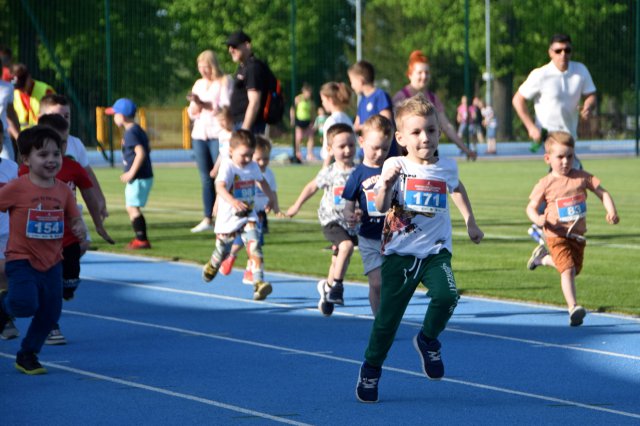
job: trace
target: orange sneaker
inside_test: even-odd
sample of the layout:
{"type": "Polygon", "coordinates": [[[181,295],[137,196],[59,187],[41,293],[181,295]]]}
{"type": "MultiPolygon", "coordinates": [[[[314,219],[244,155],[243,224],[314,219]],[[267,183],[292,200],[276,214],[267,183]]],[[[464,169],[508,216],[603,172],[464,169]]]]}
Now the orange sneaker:
{"type": "Polygon", "coordinates": [[[134,238],[131,242],[127,244],[126,248],[130,250],[146,249],[150,249],[151,247],[151,243],[147,240],[140,240],[136,238],[134,238]]]}
{"type": "Polygon", "coordinates": [[[237,256],[230,255],[221,263],[219,271],[225,276],[230,274],[237,256]]]}

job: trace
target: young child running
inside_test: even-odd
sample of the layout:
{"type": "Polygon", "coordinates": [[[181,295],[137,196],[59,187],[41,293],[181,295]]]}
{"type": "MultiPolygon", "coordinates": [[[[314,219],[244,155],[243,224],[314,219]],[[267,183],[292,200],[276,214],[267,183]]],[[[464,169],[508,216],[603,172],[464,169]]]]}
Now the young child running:
{"type": "Polygon", "coordinates": [[[321,156],[324,168],[331,163],[332,158],[328,150],[328,138],[327,133],[329,128],[336,124],[341,123],[346,124],[352,127],[352,122],[351,117],[344,112],[349,105],[351,95],[351,91],[344,83],[332,82],[328,82],[321,87],[320,94],[322,105],[326,111],[330,114],[323,126],[323,144],[321,150],[321,156]]]}
{"type": "Polygon", "coordinates": [[[335,304],[343,305],[343,280],[351,258],[357,238],[355,230],[351,229],[344,216],[344,209],[345,203],[342,195],[346,182],[354,169],[354,161],[356,137],[350,124],[339,123],[330,127],[326,133],[328,144],[328,153],[335,159],[334,163],[321,169],[317,176],[306,185],[295,202],[288,210],[286,216],[293,217],[298,213],[303,204],[315,194],[319,189],[323,189],[324,193],[318,211],[318,216],[325,238],[332,243],[333,253],[327,280],[319,280],[318,285],[318,290],[320,294],[319,309],[324,316],[330,316],[333,312],[335,304]]]}
{"type": "Polygon", "coordinates": [[[581,272],[586,242],[584,235],[586,231],[586,204],[587,190],[592,191],[602,202],[606,211],[606,221],[611,224],[618,224],[619,218],[612,197],[602,186],[599,179],[585,171],[573,169],[575,141],[569,133],[561,132],[550,132],[546,138],[544,160],[551,168],[551,172],[537,182],[529,197],[530,201],[526,209],[527,216],[536,225],[543,228],[549,251],[542,244],[535,249],[528,263],[528,268],[532,270],[541,265],[555,267],[560,274],[562,291],[569,311],[569,322],[572,327],[581,325],[586,314],[586,310],[576,302],[575,277],[581,272]],[[543,203],[547,203],[543,213],[539,213],[539,208],[543,203]]]}
{"type": "MultiPolygon", "coordinates": [[[[253,155],[253,161],[257,163],[261,171],[273,194],[274,203],[271,205],[266,194],[256,185],[256,191],[254,201],[254,206],[258,219],[256,224],[259,236],[260,246],[264,246],[264,234],[269,232],[268,225],[267,213],[273,211],[277,216],[281,215],[278,202],[277,191],[277,185],[273,171],[269,167],[271,148],[271,142],[265,137],[261,135],[256,135],[256,149],[253,155]]],[[[221,263],[220,272],[224,275],[229,275],[239,252],[243,246],[243,242],[239,236],[237,236],[232,246],[230,255],[221,263]]],[[[242,282],[249,285],[253,284],[252,261],[248,258],[242,282]]]]}
{"type": "Polygon", "coordinates": [[[21,372],[32,375],[46,373],[46,369],[39,363],[37,356],[54,324],[58,321],[61,312],[63,287],[62,280],[62,241],[65,221],[69,223],[74,234],[80,241],[84,239],[86,231],[72,193],[66,184],[56,179],[62,163],[61,137],[52,129],[36,125],[19,133],[18,147],[23,163],[29,167],[29,173],[0,188],[0,211],[8,211],[10,216],[10,236],[6,252],[6,272],[9,283],[9,291],[0,293],[0,332],[11,317],[33,317],[30,325],[17,354],[15,366],[21,372]]]}
{"type": "Polygon", "coordinates": [[[375,204],[378,211],[387,212],[383,231],[382,248],[383,253],[381,303],[374,321],[364,361],[360,369],[356,390],[357,399],[363,402],[377,402],[379,381],[383,365],[407,306],[417,286],[421,282],[428,287],[431,300],[425,315],[422,328],[413,339],[414,346],[420,356],[422,369],[429,379],[437,380],[445,376],[438,337],[445,328],[457,304],[458,294],[451,265],[452,247],[452,233],[447,192],[465,220],[469,237],[476,244],[484,237],[476,223],[466,191],[458,176],[457,164],[452,160],[435,156],[441,132],[435,107],[420,94],[401,103],[396,110],[396,141],[408,151],[406,157],[393,157],[385,161],[376,188],[375,204]]]}
{"type": "Polygon", "coordinates": [[[153,183],[153,173],[150,155],[150,145],[146,132],[134,120],[137,107],[131,99],[121,98],[116,101],[112,107],[106,109],[105,113],[114,116],[114,123],[125,130],[122,149],[123,153],[124,172],[119,179],[126,184],[125,193],[126,209],[136,237],[125,247],[132,250],[150,249],[151,245],[148,239],[146,220],[140,209],[146,205],[153,183]]]}
{"type": "MultiPolygon", "coordinates": [[[[8,286],[5,271],[5,251],[9,235],[9,217],[8,213],[0,212],[0,293],[7,290],[8,286]]],[[[13,160],[6,158],[0,158],[0,188],[9,182],[17,178],[18,166],[13,160]]],[[[19,337],[19,332],[12,320],[9,320],[0,333],[0,339],[7,340],[19,337]]],[[[0,136],[3,131],[3,124],[0,120],[0,136]]],[[[0,154],[3,150],[3,144],[0,142],[0,154]]]]}
{"type": "Polygon", "coordinates": [[[369,287],[369,300],[372,312],[375,316],[378,310],[380,302],[381,274],[382,257],[381,252],[381,238],[384,219],[384,214],[379,212],[375,207],[375,195],[373,189],[380,176],[381,170],[390,148],[393,130],[391,122],[385,117],[381,115],[374,115],[364,122],[362,129],[362,134],[359,141],[364,153],[363,162],[356,168],[347,181],[342,196],[346,201],[344,211],[347,221],[351,227],[355,227],[355,221],[358,216],[357,202],[361,212],[360,226],[358,234],[358,245],[364,267],[364,274],[368,277],[369,287]]]}
{"type": "MultiPolygon", "coordinates": [[[[101,206],[100,199],[94,187],[86,170],[76,161],[64,155],[66,151],[69,126],[67,120],[60,114],[48,114],[38,117],[38,124],[53,129],[60,135],[62,142],[61,149],[63,153],[62,166],[56,178],[68,185],[74,194],[74,199],[77,203],[75,191],[78,188],[90,214],[97,232],[107,243],[114,244],[114,242],[105,230],[101,213],[101,206]]],[[[81,243],[74,235],[67,223],[64,229],[63,242],[63,300],[68,301],[72,299],[80,282],[80,259],[82,254],[81,243]]],[[[44,344],[51,345],[61,345],[66,344],[66,339],[60,330],[59,323],[55,323],[44,344]]],[[[28,174],[29,168],[23,163],[19,169],[18,175],[28,174]]]]}
{"type": "Polygon", "coordinates": [[[239,234],[249,253],[249,258],[252,267],[254,291],[253,300],[264,300],[272,291],[272,286],[263,280],[264,267],[262,249],[256,223],[258,219],[254,207],[256,187],[260,188],[267,196],[271,205],[275,205],[274,196],[257,163],[252,160],[256,146],[256,139],[251,132],[241,129],[232,133],[230,144],[230,160],[222,162],[215,183],[219,200],[214,232],[216,236],[215,248],[209,261],[204,265],[202,275],[204,281],[209,282],[214,279],[223,261],[229,256],[235,237],[239,234]]]}

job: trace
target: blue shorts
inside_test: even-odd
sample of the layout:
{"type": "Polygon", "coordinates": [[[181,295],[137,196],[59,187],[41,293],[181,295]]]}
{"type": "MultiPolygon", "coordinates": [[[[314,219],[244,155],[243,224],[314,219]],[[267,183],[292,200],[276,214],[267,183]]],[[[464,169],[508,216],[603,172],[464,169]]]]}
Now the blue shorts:
{"type": "Polygon", "coordinates": [[[143,179],[136,179],[132,182],[127,183],[125,190],[125,202],[127,207],[144,207],[147,202],[149,194],[153,185],[153,178],[147,178],[143,179]]]}

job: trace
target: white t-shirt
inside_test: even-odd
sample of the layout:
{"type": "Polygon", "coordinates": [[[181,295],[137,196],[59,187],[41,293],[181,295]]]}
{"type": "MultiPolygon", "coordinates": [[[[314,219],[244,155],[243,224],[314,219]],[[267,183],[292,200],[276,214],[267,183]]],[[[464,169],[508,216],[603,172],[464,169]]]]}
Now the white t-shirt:
{"type": "Polygon", "coordinates": [[[69,135],[67,141],[67,146],[66,150],[65,155],[71,157],[75,160],[84,168],[89,167],[89,161],[86,149],[84,145],[80,139],[74,136],[69,135]]]}
{"type": "Polygon", "coordinates": [[[13,85],[7,82],[0,80],[0,117],[4,130],[3,134],[1,135],[2,139],[0,141],[4,143],[4,148],[0,154],[0,158],[7,158],[5,159],[15,158],[13,148],[8,130],[7,107],[13,104],[14,98],[14,90],[13,85]]]}
{"type": "Polygon", "coordinates": [[[219,143],[219,157],[227,160],[230,156],[230,139],[232,134],[233,133],[225,129],[221,129],[218,135],[219,143]]]}
{"type": "MultiPolygon", "coordinates": [[[[256,212],[265,210],[265,208],[269,202],[269,200],[265,193],[257,186],[256,187],[255,201],[254,208],[256,212]]],[[[262,174],[263,174],[264,179],[268,184],[272,192],[275,193],[277,190],[277,186],[274,173],[268,166],[262,174]]]]}
{"type": "Polygon", "coordinates": [[[227,234],[235,232],[241,228],[249,221],[257,221],[257,216],[254,207],[255,203],[256,181],[263,181],[264,177],[257,163],[252,161],[246,167],[241,168],[236,165],[229,159],[223,159],[217,176],[215,182],[224,182],[227,189],[233,197],[242,201],[249,206],[249,213],[245,216],[240,216],[236,215],[236,210],[222,197],[218,197],[218,211],[215,223],[214,233],[218,234],[227,234]]]}
{"type": "MultiPolygon", "coordinates": [[[[2,158],[4,159],[0,159],[0,187],[4,186],[8,182],[18,177],[18,165],[14,161],[2,158]]],[[[9,214],[6,212],[0,212],[0,260],[5,258],[4,253],[8,239],[9,231],[9,214]]]]}
{"type": "Polygon", "coordinates": [[[518,90],[523,97],[528,100],[533,99],[537,126],[545,128],[550,131],[563,131],[571,133],[577,139],[577,130],[579,118],[578,106],[582,97],[597,91],[588,69],[582,63],[570,61],[568,68],[565,72],[560,71],[552,62],[533,70],[518,90]]]}
{"type": "Polygon", "coordinates": [[[346,230],[350,230],[344,215],[344,209],[346,201],[342,196],[348,179],[355,169],[354,167],[345,170],[338,168],[337,163],[333,163],[319,171],[315,178],[317,187],[324,190],[318,211],[318,217],[321,225],[324,226],[332,222],[336,222],[346,230]]]}
{"type": "Polygon", "coordinates": [[[326,159],[328,155],[328,151],[327,130],[332,126],[339,123],[350,124],[353,128],[353,123],[350,117],[344,112],[338,111],[339,112],[334,112],[328,117],[323,126],[323,144],[321,150],[321,158],[326,159]]]}
{"type": "MultiPolygon", "coordinates": [[[[458,169],[455,161],[447,158],[440,158],[438,162],[432,165],[422,165],[409,161],[404,157],[393,157],[386,160],[383,166],[381,176],[389,169],[399,165],[402,171],[392,189],[393,193],[391,207],[385,218],[382,251],[383,255],[393,254],[414,256],[418,258],[425,258],[429,255],[436,254],[445,249],[452,253],[452,234],[448,194],[459,186],[458,169]]],[[[382,185],[381,179],[373,189],[377,192],[382,185]]]]}
{"type": "Polygon", "coordinates": [[[221,128],[215,115],[217,110],[222,107],[230,105],[230,96],[232,85],[232,79],[228,76],[221,80],[216,80],[210,83],[204,79],[198,79],[195,83],[192,89],[192,93],[196,94],[204,102],[210,102],[214,109],[206,109],[202,108],[199,112],[195,102],[191,102],[188,108],[189,117],[193,120],[192,139],[206,140],[217,139],[221,128]]]}

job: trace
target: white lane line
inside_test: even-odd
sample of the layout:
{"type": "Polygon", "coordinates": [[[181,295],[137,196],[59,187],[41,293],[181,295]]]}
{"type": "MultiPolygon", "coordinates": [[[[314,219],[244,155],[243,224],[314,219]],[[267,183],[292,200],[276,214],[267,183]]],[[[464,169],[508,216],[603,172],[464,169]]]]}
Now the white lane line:
{"type": "MultiPolygon", "coordinates": [[[[157,329],[195,336],[203,337],[272,350],[285,353],[314,357],[356,365],[360,365],[362,361],[319,352],[314,352],[248,340],[214,334],[195,331],[181,328],[119,318],[76,311],[65,311],[65,313],[92,318],[157,329]]],[[[443,378],[442,381],[475,388],[544,401],[633,418],[640,419],[640,414],[607,408],[559,398],[473,382],[456,379],[443,378]]],[[[168,391],[93,373],[62,366],[58,364],[49,363],[45,365],[94,377],[132,386],[206,403],[240,412],[244,412],[266,418],[291,424],[302,424],[285,419],[217,402],[168,391]]],[[[392,367],[383,367],[384,370],[419,377],[424,377],[423,373],[392,367]]],[[[8,354],[0,354],[8,358],[8,354]]]]}
{"type": "MultiPolygon", "coordinates": [[[[195,291],[162,287],[144,284],[136,284],[97,278],[84,277],[82,278],[110,285],[116,285],[156,291],[161,292],[174,293],[250,304],[266,305],[279,308],[302,311],[317,312],[317,308],[295,306],[288,304],[272,302],[268,300],[262,301],[258,301],[230,296],[219,295],[195,291]]],[[[601,350],[547,342],[542,341],[488,333],[462,329],[456,326],[448,326],[447,331],[458,333],[502,340],[538,346],[583,352],[600,355],[633,360],[640,361],[640,356],[601,350]]],[[[373,316],[368,314],[355,314],[343,311],[335,310],[332,316],[337,316],[373,320],[373,316]]],[[[420,327],[422,323],[413,321],[403,320],[402,324],[411,326],[420,327]]],[[[73,312],[71,311],[63,310],[63,312],[73,312]]]]}
{"type": "MultiPolygon", "coordinates": [[[[258,417],[276,422],[293,425],[304,426],[309,426],[309,424],[295,421],[261,412],[209,399],[199,397],[192,395],[171,391],[164,389],[114,377],[104,375],[85,370],[65,366],[57,363],[47,362],[40,362],[46,367],[53,368],[88,377],[122,385],[183,399],[232,411],[247,415],[258,417]]],[[[14,359],[15,355],[0,352],[0,356],[7,358],[14,359]]]]}

